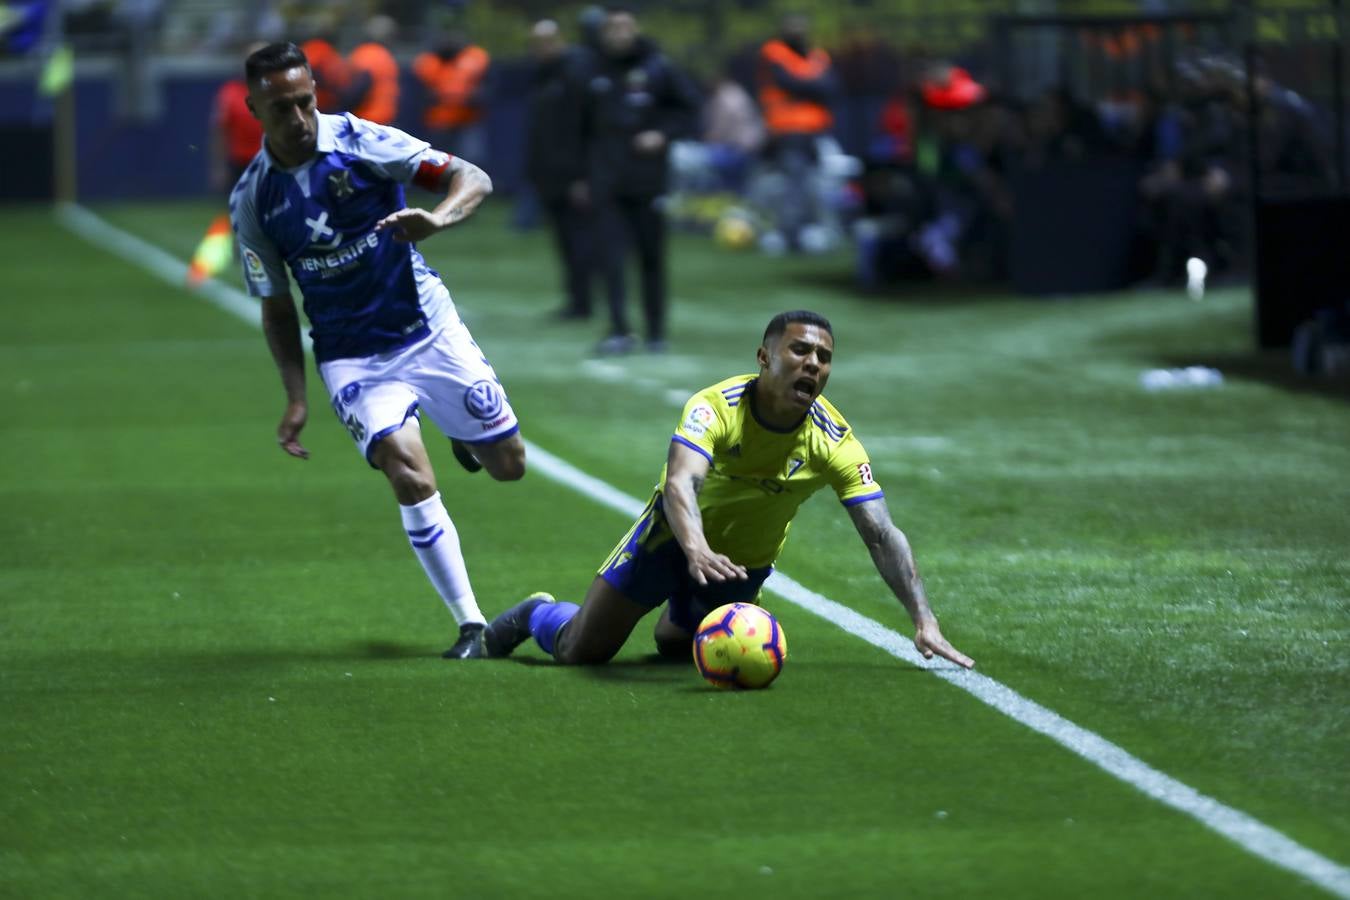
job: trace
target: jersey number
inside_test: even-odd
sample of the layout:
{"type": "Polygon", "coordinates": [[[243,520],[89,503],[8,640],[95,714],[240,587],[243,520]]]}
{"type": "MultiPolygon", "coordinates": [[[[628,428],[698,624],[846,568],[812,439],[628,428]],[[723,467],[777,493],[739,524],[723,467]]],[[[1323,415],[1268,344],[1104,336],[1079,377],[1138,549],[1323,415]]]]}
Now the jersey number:
{"type": "Polygon", "coordinates": [[[858,470],[862,484],[869,484],[873,483],[873,476],[869,463],[864,463],[862,464],[858,464],[858,470]]]}

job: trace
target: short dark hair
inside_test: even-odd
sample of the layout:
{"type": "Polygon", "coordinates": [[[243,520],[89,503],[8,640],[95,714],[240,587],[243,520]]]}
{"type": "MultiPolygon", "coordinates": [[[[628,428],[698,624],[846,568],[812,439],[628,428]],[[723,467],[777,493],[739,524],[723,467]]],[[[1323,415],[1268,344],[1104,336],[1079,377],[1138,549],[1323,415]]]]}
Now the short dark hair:
{"type": "Polygon", "coordinates": [[[268,44],[248,56],[245,65],[246,82],[251,84],[266,75],[299,67],[310,68],[306,55],[294,42],[268,44]]]}
{"type": "Polygon", "coordinates": [[[773,317],[766,328],[762,341],[766,346],[771,340],[783,334],[789,324],[802,323],[818,326],[833,337],[831,324],[823,315],[807,310],[795,310],[780,313],[773,317]]]}

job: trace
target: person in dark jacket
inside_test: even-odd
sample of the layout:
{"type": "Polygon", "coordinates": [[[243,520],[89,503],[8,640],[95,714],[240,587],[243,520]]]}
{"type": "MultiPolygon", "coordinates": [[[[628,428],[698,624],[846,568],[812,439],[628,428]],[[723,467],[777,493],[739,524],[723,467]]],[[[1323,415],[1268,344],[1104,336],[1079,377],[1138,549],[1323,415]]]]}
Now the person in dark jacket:
{"type": "Polygon", "coordinates": [[[580,99],[576,77],[579,51],[567,46],[556,21],[543,18],[532,27],[530,41],[532,64],[529,81],[526,173],[553,232],[562,269],[566,302],[557,317],[565,320],[591,317],[590,283],[593,269],[594,213],[580,188],[585,183],[586,163],[581,140],[580,99]]]}
{"type": "Polygon", "coordinates": [[[666,349],[666,224],[657,201],[667,188],[667,158],[671,141],[695,134],[700,100],[695,85],[640,33],[635,15],[624,7],[609,7],[601,28],[599,51],[587,54],[581,73],[582,108],[581,127],[588,162],[586,183],[576,188],[577,200],[590,203],[595,209],[597,265],[605,277],[611,318],[611,332],[596,349],[603,354],[627,353],[638,345],[628,326],[624,280],[625,251],[630,239],[636,248],[640,266],[647,349],[656,353],[666,349]]]}

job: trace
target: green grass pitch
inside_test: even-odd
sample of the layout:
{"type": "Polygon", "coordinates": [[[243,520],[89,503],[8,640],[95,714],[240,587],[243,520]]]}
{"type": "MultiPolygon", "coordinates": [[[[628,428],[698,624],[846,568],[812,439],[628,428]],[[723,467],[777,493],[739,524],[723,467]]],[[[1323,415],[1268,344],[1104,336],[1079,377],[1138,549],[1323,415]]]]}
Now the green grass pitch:
{"type": "MultiPolygon", "coordinates": [[[[273,443],[283,394],[257,329],[65,232],[45,209],[0,210],[0,399],[0,896],[812,897],[1327,897],[957,690],[797,608],[774,603],[792,655],[772,690],[737,694],[706,689],[690,666],[653,664],[645,624],[611,667],[564,671],[530,646],[509,662],[443,663],[452,623],[409,552],[388,487],[358,458],[311,371],[310,462],[287,459],[273,443]]],[[[694,236],[674,238],[672,355],[586,363],[600,326],[550,325],[558,281],[545,234],[511,232],[499,200],[478,218],[424,245],[507,387],[530,440],[633,496],[644,497],[658,473],[678,407],[673,398],[752,367],[759,331],[776,310],[810,306],[834,320],[838,355],[829,391],[867,446],[897,522],[909,535],[946,634],[989,675],[1199,790],[1345,865],[1350,847],[1350,410],[1344,398],[1245,376],[1251,317],[1246,291],[1218,291],[1199,304],[1162,292],[1050,301],[911,288],[880,298],[847,289],[848,259],[778,261],[720,251],[694,236]],[[1139,371],[1189,360],[1233,361],[1220,390],[1144,394],[1139,371]]],[[[534,589],[576,600],[628,520],[537,474],[510,486],[460,472],[443,441],[428,439],[483,607],[490,616],[534,589]]],[[[838,503],[821,495],[803,509],[780,567],[810,588],[909,633],[838,503]]],[[[185,260],[213,211],[204,204],[105,207],[108,220],[185,260]]]]}

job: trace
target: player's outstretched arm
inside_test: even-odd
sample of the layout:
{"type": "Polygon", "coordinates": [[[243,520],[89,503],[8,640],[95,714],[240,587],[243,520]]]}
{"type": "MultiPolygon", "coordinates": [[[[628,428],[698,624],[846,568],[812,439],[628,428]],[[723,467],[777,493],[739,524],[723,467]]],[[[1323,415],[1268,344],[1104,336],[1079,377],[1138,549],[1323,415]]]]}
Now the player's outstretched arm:
{"type": "Polygon", "coordinates": [[[711,549],[704,534],[701,513],[698,506],[698,496],[710,465],[708,459],[681,443],[672,441],[668,456],[664,496],[664,508],[667,521],[686,556],[691,577],[702,587],[713,581],[744,580],[747,576],[745,568],[711,549]]]}
{"type": "Polygon", "coordinates": [[[909,542],[901,530],[894,525],[884,499],[880,497],[847,507],[856,529],[866,545],[879,573],[909,613],[915,627],[914,644],[926,659],[935,654],[967,668],[973,667],[973,660],[955,649],[942,635],[936,618],[929,606],[922,581],[917,570],[909,542]]]}
{"type": "Polygon", "coordinates": [[[287,406],[277,430],[278,443],[285,452],[297,458],[308,459],[309,453],[298,440],[307,418],[306,380],[299,319],[292,296],[286,293],[262,298],[262,324],[268,345],[279,372],[287,398],[287,406]]]}
{"type": "Polygon", "coordinates": [[[439,231],[457,224],[470,216],[493,190],[492,180],[480,167],[453,156],[438,178],[435,189],[447,192],[445,197],[432,211],[409,206],[380,220],[375,226],[376,230],[394,229],[394,239],[401,242],[420,241],[439,231]]]}

